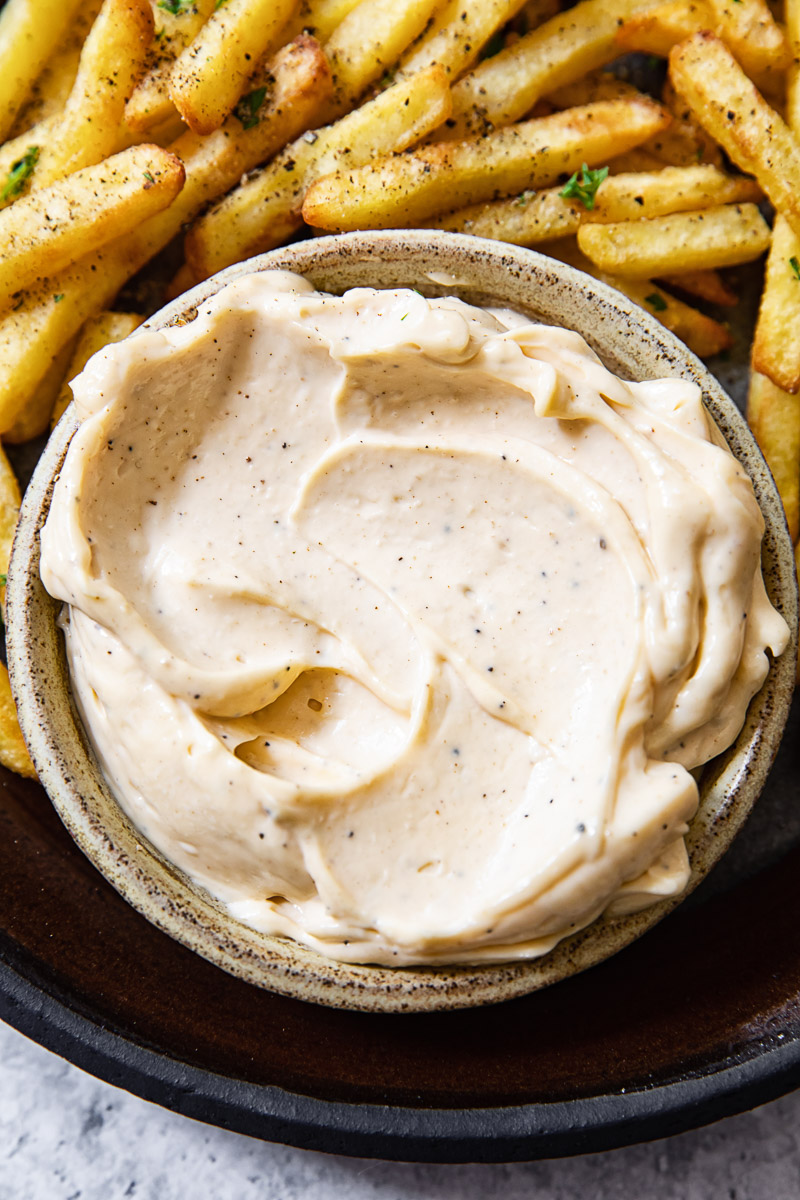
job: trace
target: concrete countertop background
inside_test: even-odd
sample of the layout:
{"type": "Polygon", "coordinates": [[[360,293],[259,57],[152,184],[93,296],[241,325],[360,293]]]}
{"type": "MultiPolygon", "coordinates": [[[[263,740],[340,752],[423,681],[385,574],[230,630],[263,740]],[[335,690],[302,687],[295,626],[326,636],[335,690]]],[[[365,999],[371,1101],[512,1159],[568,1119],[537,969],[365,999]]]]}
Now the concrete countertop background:
{"type": "Polygon", "coordinates": [[[596,1155],[526,1164],[453,1166],[400,1164],[332,1156],[264,1143],[195,1122],[138,1099],[89,1076],[0,1023],[0,1200],[185,1200],[363,1200],[625,1200],[796,1200],[800,1195],[800,1091],[753,1111],[673,1138],[596,1155]]]}

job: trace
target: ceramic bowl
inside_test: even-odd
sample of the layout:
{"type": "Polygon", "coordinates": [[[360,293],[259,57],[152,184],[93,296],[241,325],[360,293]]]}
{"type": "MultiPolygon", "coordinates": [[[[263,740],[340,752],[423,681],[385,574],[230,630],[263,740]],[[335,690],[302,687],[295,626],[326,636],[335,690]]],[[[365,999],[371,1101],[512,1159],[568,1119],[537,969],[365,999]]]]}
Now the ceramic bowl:
{"type": "MultiPolygon", "coordinates": [[[[664,901],[623,919],[603,919],[564,940],[546,956],[529,962],[475,967],[397,969],[336,963],[290,940],[261,934],[234,920],[224,908],[157,853],[122,813],[104,781],[72,700],[62,638],[55,622],[60,606],[46,594],[39,578],[39,531],[47,515],[53,486],[77,422],[69,409],[47,446],[25,496],[8,579],[8,661],[23,731],[41,780],[66,827],[89,859],[127,900],[159,928],[242,980],[294,997],[331,1006],[378,1012],[421,1012],[490,1004],[529,993],[594,965],[632,942],[666,915],[683,897],[664,901]]],[[[147,325],[155,329],[193,319],[198,304],[246,272],[283,268],[305,275],[318,288],[336,293],[355,286],[412,286],[429,295],[455,294],[470,302],[509,306],[537,320],[578,330],[613,372],[634,380],[678,376],[698,382],[714,420],[751,478],[766,522],[762,561],[768,593],[793,630],[793,645],[774,663],[734,745],[703,769],[699,807],[687,839],[692,874],[685,896],[706,875],[736,835],[761,790],[779,743],[793,692],[796,655],[797,597],[793,554],[777,492],[752,435],[735,406],[699,361],[655,319],[618,293],[570,267],[532,251],[462,235],[424,231],[382,231],[308,240],[261,256],[222,272],[161,310],[147,325]]]]}

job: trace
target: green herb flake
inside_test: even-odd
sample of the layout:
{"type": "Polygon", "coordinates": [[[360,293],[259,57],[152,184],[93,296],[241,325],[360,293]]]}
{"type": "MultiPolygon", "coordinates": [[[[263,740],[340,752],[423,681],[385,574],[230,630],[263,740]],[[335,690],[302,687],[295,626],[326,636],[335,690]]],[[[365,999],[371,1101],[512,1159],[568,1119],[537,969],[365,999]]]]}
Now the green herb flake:
{"type": "Polygon", "coordinates": [[[409,314],[407,313],[400,318],[401,322],[405,320],[409,314]]]}
{"type": "Polygon", "coordinates": [[[594,208],[597,189],[609,174],[608,166],[590,170],[585,162],[581,169],[581,178],[579,183],[577,171],[573,174],[559,194],[564,199],[577,198],[588,211],[594,208]]]}
{"type": "Polygon", "coordinates": [[[535,195],[535,191],[524,191],[517,199],[514,203],[516,206],[525,208],[535,195]]]}
{"type": "Polygon", "coordinates": [[[39,158],[40,150],[38,146],[33,145],[28,147],[26,153],[13,164],[0,194],[0,202],[4,202],[20,194],[27,180],[32,173],[39,158]]]}
{"type": "Polygon", "coordinates": [[[216,0],[215,7],[214,11],[216,11],[222,7],[226,2],[226,0],[216,0]]]}
{"type": "Polygon", "coordinates": [[[145,179],[149,184],[153,185],[156,181],[150,171],[144,171],[143,175],[145,179]]]}
{"type": "Polygon", "coordinates": [[[168,12],[172,15],[180,15],[192,8],[194,4],[194,0],[158,0],[157,7],[168,12]]]}
{"type": "Polygon", "coordinates": [[[233,115],[239,120],[245,130],[252,128],[259,123],[258,112],[266,96],[267,88],[263,86],[242,96],[233,111],[233,115]]]}
{"type": "Polygon", "coordinates": [[[64,298],[65,294],[61,293],[62,294],[54,294],[53,298],[55,303],[60,303],[64,298]]]}
{"type": "Polygon", "coordinates": [[[800,281],[800,263],[796,256],[792,256],[789,260],[789,264],[796,278],[800,281]]]}
{"type": "Polygon", "coordinates": [[[6,587],[7,583],[7,573],[0,573],[0,587],[6,587]]]}
{"type": "Polygon", "coordinates": [[[646,302],[657,312],[662,312],[666,310],[668,306],[666,301],[662,295],[656,292],[655,292],[645,297],[646,302]]]}

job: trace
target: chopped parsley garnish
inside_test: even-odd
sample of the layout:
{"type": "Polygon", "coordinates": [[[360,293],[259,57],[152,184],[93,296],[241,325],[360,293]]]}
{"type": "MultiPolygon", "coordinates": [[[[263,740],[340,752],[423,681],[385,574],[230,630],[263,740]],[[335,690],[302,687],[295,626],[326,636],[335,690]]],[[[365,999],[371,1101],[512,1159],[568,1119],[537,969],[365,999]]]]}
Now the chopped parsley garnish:
{"type": "Polygon", "coordinates": [[[266,96],[267,88],[263,86],[241,97],[235,108],[233,114],[241,123],[245,130],[252,128],[259,123],[258,112],[266,96]]]}
{"type": "Polygon", "coordinates": [[[62,294],[54,294],[53,298],[55,303],[60,303],[64,298],[65,294],[61,293],[62,294]]]}
{"type": "Polygon", "coordinates": [[[0,194],[0,201],[4,202],[20,194],[27,180],[32,173],[38,160],[41,149],[37,146],[29,146],[25,154],[13,164],[0,194]]]}
{"type": "Polygon", "coordinates": [[[150,184],[154,184],[155,182],[154,178],[150,171],[144,171],[143,173],[145,180],[149,182],[150,184]]]}
{"type": "Polygon", "coordinates": [[[800,262],[798,262],[798,258],[796,256],[792,256],[789,260],[789,263],[796,278],[800,281],[800,262]]]}
{"type": "Polygon", "coordinates": [[[0,573],[0,587],[5,587],[7,584],[7,573],[0,573]]]}
{"type": "Polygon", "coordinates": [[[194,0],[158,0],[157,6],[173,15],[179,15],[187,11],[194,6],[194,0]]]}
{"type": "Polygon", "coordinates": [[[655,292],[645,297],[646,302],[657,312],[663,312],[668,308],[667,303],[663,296],[656,292],[655,292]]]}
{"type": "Polygon", "coordinates": [[[594,208],[597,189],[609,174],[608,166],[590,170],[585,162],[581,169],[581,178],[579,183],[577,171],[572,175],[560,193],[560,196],[567,199],[577,198],[588,211],[594,208]]]}
{"type": "Polygon", "coordinates": [[[525,191],[519,196],[515,202],[516,206],[522,207],[526,207],[530,200],[534,198],[535,194],[535,191],[525,191]]]}

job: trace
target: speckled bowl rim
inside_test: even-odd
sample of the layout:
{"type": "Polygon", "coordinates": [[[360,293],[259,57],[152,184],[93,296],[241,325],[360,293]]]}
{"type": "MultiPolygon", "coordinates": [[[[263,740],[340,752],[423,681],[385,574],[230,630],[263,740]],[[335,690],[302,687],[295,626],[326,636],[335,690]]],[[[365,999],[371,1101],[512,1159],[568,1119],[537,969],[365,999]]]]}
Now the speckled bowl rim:
{"type": "Polygon", "coordinates": [[[122,896],[159,928],[241,980],[296,998],[341,1008],[378,1012],[429,1012],[491,1004],[524,995],[593,966],[631,943],[669,913],[707,874],[740,830],[768,775],[789,710],[796,675],[797,591],[793,552],[781,503],[765,462],[741,414],[706,368],[662,325],[615,290],[558,261],[526,249],[458,234],[392,230],[319,238],[270,252],[219,273],[162,309],[144,327],[154,329],[190,321],[202,301],[245,273],[279,268],[297,271],[323,290],[342,291],[351,286],[415,286],[429,294],[457,294],[471,301],[507,304],[547,323],[578,329],[611,368],[639,380],[674,375],[699,383],[707,406],[731,449],[749,473],[767,525],[762,555],[768,592],[792,628],[792,646],[772,665],[766,682],[750,706],[744,727],[733,746],[705,769],[700,806],[687,839],[693,875],[684,894],[622,919],[598,921],[564,941],[542,958],[522,963],[440,968],[391,968],[337,963],[292,941],[259,933],[233,919],[222,906],[157,853],[122,813],[104,781],[72,701],[62,639],[55,622],[59,606],[45,592],[39,577],[39,532],[47,514],[54,484],[78,421],[69,409],[42,455],[24,499],[8,576],[8,663],[21,726],[39,777],[68,831],[87,856],[122,896]]]}

